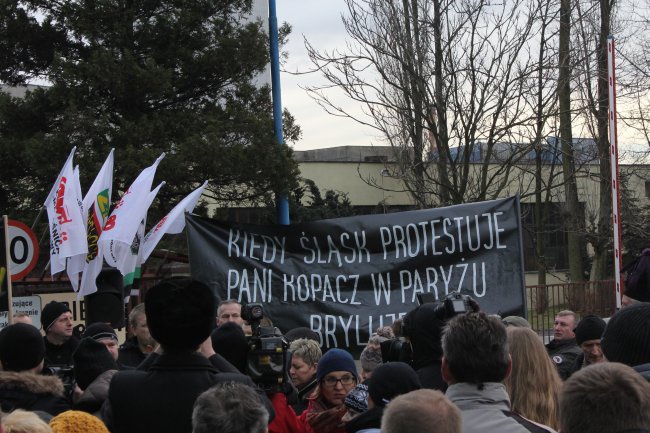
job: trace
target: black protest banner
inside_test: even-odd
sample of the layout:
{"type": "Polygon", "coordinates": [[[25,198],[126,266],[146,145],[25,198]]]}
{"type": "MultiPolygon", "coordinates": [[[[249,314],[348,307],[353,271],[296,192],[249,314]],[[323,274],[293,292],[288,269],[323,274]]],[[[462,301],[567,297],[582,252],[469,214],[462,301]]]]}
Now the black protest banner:
{"type": "Polygon", "coordinates": [[[476,299],[484,311],[506,315],[524,315],[524,283],[518,196],[505,199],[460,205],[444,208],[342,218],[289,226],[265,226],[223,223],[191,215],[187,215],[187,231],[192,276],[210,286],[220,300],[235,298],[243,303],[258,302],[264,305],[266,315],[283,331],[302,326],[308,327],[320,334],[324,347],[345,347],[357,351],[377,327],[389,325],[416,306],[418,294],[432,294],[437,300],[458,289],[476,299]]]}

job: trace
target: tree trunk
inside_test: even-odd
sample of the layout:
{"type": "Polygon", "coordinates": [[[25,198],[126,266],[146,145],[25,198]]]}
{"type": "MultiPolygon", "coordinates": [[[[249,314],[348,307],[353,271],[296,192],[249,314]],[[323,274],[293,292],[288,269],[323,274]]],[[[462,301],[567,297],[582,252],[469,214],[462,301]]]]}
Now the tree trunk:
{"type": "Polygon", "coordinates": [[[571,97],[570,78],[571,80],[570,48],[571,0],[561,0],[560,11],[558,95],[560,110],[560,135],[562,154],[566,211],[566,224],[568,236],[568,253],[570,273],[570,281],[575,282],[584,280],[580,228],[583,224],[580,220],[582,213],[579,206],[572,140],[571,97]]]}

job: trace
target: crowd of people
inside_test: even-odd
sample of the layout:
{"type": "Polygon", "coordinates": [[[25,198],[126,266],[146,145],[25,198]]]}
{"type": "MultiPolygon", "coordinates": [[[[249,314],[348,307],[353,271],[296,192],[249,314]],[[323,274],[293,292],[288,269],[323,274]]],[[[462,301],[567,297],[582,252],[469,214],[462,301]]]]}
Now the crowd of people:
{"type": "Polygon", "coordinates": [[[196,433],[473,433],[477,432],[650,433],[650,305],[644,297],[631,298],[627,292],[626,305],[606,321],[591,314],[580,318],[572,311],[560,311],[555,318],[553,339],[546,344],[523,317],[486,315],[474,301],[470,312],[441,317],[434,303],[421,304],[393,326],[377,329],[357,359],[346,349],[334,348],[322,352],[318,335],[306,328],[291,329],[284,334],[290,356],[276,387],[261,387],[247,375],[250,327],[242,317],[241,305],[231,299],[218,305],[209,287],[195,280],[178,278],[165,280],[147,291],[145,302],[132,309],[127,320],[130,338],[118,348],[118,335],[108,323],[90,323],[79,337],[75,336],[71,313],[66,304],[54,301],[42,308],[41,321],[45,335],[22,317],[0,331],[0,377],[1,433],[151,432],[196,433]]]}

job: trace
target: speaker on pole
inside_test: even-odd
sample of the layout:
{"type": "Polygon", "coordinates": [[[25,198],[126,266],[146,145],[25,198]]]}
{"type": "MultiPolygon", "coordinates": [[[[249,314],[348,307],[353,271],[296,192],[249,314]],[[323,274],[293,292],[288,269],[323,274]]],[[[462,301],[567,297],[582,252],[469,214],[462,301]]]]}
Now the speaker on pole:
{"type": "Polygon", "coordinates": [[[97,292],[85,296],[86,325],[98,322],[109,323],[114,328],[120,328],[124,327],[124,306],[123,277],[119,270],[112,268],[104,268],[96,278],[97,292]]]}

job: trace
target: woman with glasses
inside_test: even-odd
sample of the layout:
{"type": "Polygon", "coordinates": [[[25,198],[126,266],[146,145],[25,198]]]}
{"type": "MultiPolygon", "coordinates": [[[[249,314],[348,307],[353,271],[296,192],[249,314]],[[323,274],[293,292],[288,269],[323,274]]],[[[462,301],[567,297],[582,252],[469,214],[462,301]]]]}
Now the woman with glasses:
{"type": "Polygon", "coordinates": [[[306,410],[298,418],[293,410],[287,404],[283,394],[276,394],[270,397],[277,416],[269,426],[269,433],[345,433],[345,428],[342,419],[346,412],[344,401],[349,391],[356,386],[358,379],[357,369],[352,355],[345,350],[337,349],[331,349],[318,361],[316,376],[318,384],[311,396],[306,410]]]}

